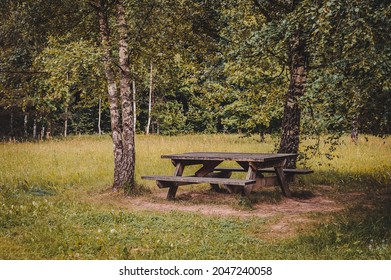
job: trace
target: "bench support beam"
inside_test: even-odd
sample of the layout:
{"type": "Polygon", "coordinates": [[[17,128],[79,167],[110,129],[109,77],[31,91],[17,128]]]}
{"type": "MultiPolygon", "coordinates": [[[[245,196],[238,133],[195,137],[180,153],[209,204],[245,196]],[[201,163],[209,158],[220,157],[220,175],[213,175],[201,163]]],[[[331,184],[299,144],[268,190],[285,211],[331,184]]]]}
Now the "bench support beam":
{"type": "Polygon", "coordinates": [[[284,174],[282,166],[278,167],[275,167],[275,171],[277,175],[278,181],[284,196],[289,197],[293,196],[292,195],[290,189],[289,189],[287,181],[284,174]]]}
{"type": "MultiPolygon", "coordinates": [[[[167,199],[170,200],[176,199],[175,198],[178,188],[179,185],[175,183],[170,183],[169,188],[167,195],[167,199]]],[[[174,161],[173,159],[173,164],[175,164],[176,167],[174,172],[174,176],[182,176],[185,166],[185,164],[184,163],[179,161],[174,163],[174,161]]]]}
{"type": "Polygon", "coordinates": [[[231,193],[241,193],[244,195],[249,196],[252,190],[258,189],[267,186],[280,186],[282,192],[284,196],[289,197],[293,196],[287,183],[294,181],[295,175],[308,174],[313,173],[313,170],[297,169],[282,169],[286,160],[274,162],[274,167],[270,168],[270,163],[237,161],[240,167],[233,168],[217,167],[222,161],[219,160],[204,162],[200,161],[184,161],[172,159],[172,162],[175,166],[174,176],[144,176],[141,178],[155,180],[159,188],[168,188],[167,199],[174,200],[179,186],[194,184],[210,184],[215,191],[221,191],[221,185],[231,193]],[[182,177],[184,169],[187,165],[195,165],[202,164],[202,167],[197,170],[193,176],[182,177]],[[230,179],[232,172],[247,172],[246,179],[230,179]],[[275,174],[272,176],[264,176],[268,173],[275,174]]]}

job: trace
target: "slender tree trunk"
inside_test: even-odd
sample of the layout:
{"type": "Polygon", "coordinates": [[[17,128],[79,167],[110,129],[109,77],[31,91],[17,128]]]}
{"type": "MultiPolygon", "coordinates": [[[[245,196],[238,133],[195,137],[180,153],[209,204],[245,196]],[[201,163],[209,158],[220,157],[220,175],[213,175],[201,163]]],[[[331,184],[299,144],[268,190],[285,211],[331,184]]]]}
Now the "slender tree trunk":
{"type": "Polygon", "coordinates": [[[98,109],[98,135],[101,135],[102,134],[101,127],[101,102],[102,102],[101,98],[99,98],[98,109]]]}
{"type": "MultiPolygon", "coordinates": [[[[64,124],[64,137],[67,137],[68,123],[68,115],[69,103],[68,98],[67,96],[65,101],[64,124]]],[[[68,96],[70,95],[69,80],[69,71],[67,71],[66,74],[66,80],[68,87],[68,96]]]]}
{"type": "Polygon", "coordinates": [[[358,128],[358,121],[356,120],[352,122],[352,128],[351,137],[352,141],[356,144],[358,144],[359,131],[358,128]]]}
{"type": "Polygon", "coordinates": [[[14,136],[14,114],[15,113],[11,112],[10,117],[10,136],[14,136]]]}
{"type": "Polygon", "coordinates": [[[38,119],[34,118],[33,123],[33,139],[36,139],[37,137],[37,120],[38,119]]]}
{"type": "Polygon", "coordinates": [[[47,139],[51,139],[52,126],[50,121],[49,123],[48,121],[47,126],[45,138],[45,139],[49,140],[47,139]]]}
{"type": "Polygon", "coordinates": [[[151,117],[152,109],[152,103],[153,85],[153,64],[151,61],[150,66],[150,86],[149,95],[148,112],[148,120],[146,130],[146,134],[148,135],[150,131],[151,120],[152,116],[151,117]]]}
{"type": "Polygon", "coordinates": [[[45,128],[44,124],[42,124],[40,136],[40,140],[43,140],[45,135],[45,128]]]}
{"type": "Polygon", "coordinates": [[[28,135],[28,116],[26,113],[24,116],[24,137],[26,138],[28,135]]]}
{"type": "Polygon", "coordinates": [[[104,8],[104,0],[95,0],[95,6],[97,9],[98,13],[101,41],[104,53],[104,69],[107,82],[109,99],[109,104],[111,124],[114,159],[114,175],[113,190],[116,190],[122,186],[122,176],[121,171],[123,152],[123,147],[120,123],[120,114],[118,106],[117,86],[116,86],[114,70],[113,69],[114,65],[113,60],[112,47],[110,43],[110,37],[108,21],[104,8]]]}
{"type": "Polygon", "coordinates": [[[129,56],[128,33],[128,27],[125,15],[125,10],[123,0],[117,0],[117,13],[119,41],[119,55],[120,77],[120,89],[122,112],[123,149],[122,162],[121,169],[122,183],[128,192],[135,186],[135,144],[134,133],[133,104],[131,86],[131,81],[129,56]]]}
{"type": "Polygon", "coordinates": [[[132,83],[133,93],[133,119],[134,131],[136,132],[137,115],[136,110],[137,109],[136,106],[136,83],[134,79],[133,79],[132,83]]]}
{"type": "MultiPolygon", "coordinates": [[[[306,80],[306,67],[307,59],[305,51],[305,45],[298,35],[292,38],[290,46],[290,82],[286,98],[284,109],[284,113],[282,125],[282,131],[279,153],[297,153],[299,148],[300,136],[300,125],[301,111],[299,102],[301,97],[304,93],[304,88],[306,80]]],[[[296,159],[292,160],[287,162],[286,167],[291,168],[296,168],[296,159]]]]}
{"type": "Polygon", "coordinates": [[[65,113],[64,128],[64,137],[67,137],[68,123],[68,106],[66,103],[65,109],[65,113]]]}
{"type": "Polygon", "coordinates": [[[110,38],[108,20],[103,8],[104,0],[95,0],[95,6],[98,12],[101,39],[104,52],[104,61],[105,71],[108,87],[113,144],[114,156],[114,176],[113,191],[123,187],[129,192],[135,185],[135,151],[134,130],[130,72],[129,61],[128,30],[125,14],[124,2],[121,0],[116,1],[119,42],[119,58],[120,80],[120,97],[119,99],[115,79],[112,49],[110,42],[110,38]],[[122,119],[120,115],[119,104],[121,104],[122,119]]]}

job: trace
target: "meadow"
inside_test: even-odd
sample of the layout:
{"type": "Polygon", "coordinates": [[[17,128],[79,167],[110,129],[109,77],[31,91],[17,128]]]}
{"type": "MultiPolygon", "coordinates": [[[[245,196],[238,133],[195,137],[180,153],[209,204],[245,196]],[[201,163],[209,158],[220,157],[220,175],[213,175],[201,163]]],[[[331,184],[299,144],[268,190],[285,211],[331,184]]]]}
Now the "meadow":
{"type": "MultiPolygon", "coordinates": [[[[313,169],[314,173],[298,179],[293,186],[294,190],[333,200],[343,207],[337,211],[326,212],[319,210],[296,215],[297,222],[289,225],[289,234],[263,234],[287,217],[284,213],[266,216],[252,215],[252,208],[241,205],[241,198],[234,196],[223,206],[247,215],[206,215],[198,212],[180,211],[183,205],[201,204],[206,207],[217,203],[207,186],[201,187],[201,192],[208,193],[210,199],[201,201],[178,201],[166,202],[153,181],[144,181],[139,178],[143,175],[160,174],[172,174],[173,166],[166,160],[159,158],[163,154],[196,151],[272,152],[275,146],[274,139],[268,136],[263,144],[257,138],[225,135],[190,135],[178,136],[138,135],[136,139],[136,178],[146,191],[139,194],[141,202],[170,204],[171,208],[166,211],[139,206],[136,210],[126,206],[136,201],[120,193],[112,194],[110,190],[113,165],[112,145],[110,136],[76,136],[39,142],[10,143],[6,142],[0,144],[0,259],[391,259],[391,139],[371,136],[362,136],[357,146],[346,137],[337,148],[332,161],[321,155],[302,163],[313,169]]],[[[255,205],[265,204],[275,206],[288,201],[276,190],[264,194],[268,199],[256,199],[251,202],[255,205]]],[[[192,187],[180,189],[182,193],[193,191],[192,187]]],[[[326,152],[327,147],[321,144],[320,151],[326,152]]]]}

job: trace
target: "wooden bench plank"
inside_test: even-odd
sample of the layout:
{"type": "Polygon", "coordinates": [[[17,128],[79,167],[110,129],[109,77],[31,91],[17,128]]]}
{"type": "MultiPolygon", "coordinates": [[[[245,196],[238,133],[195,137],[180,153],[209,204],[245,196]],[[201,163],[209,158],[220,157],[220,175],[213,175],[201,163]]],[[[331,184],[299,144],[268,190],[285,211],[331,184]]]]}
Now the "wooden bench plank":
{"type": "Polygon", "coordinates": [[[244,186],[255,183],[256,181],[257,180],[252,180],[232,179],[228,178],[206,177],[197,177],[193,176],[189,177],[185,176],[158,176],[154,175],[156,176],[144,176],[140,177],[143,179],[154,180],[161,182],[174,183],[182,184],[180,183],[199,184],[203,183],[216,184],[233,185],[244,186]]]}
{"type": "MultiPolygon", "coordinates": [[[[308,174],[313,173],[313,170],[305,169],[283,169],[283,172],[289,174],[308,174]]],[[[214,171],[229,172],[229,171],[234,172],[246,172],[248,171],[244,169],[239,167],[235,168],[225,167],[217,167],[219,168],[215,168],[214,171]]],[[[260,172],[271,173],[275,173],[275,169],[273,168],[264,168],[259,170],[260,172]]]]}
{"type": "MultiPolygon", "coordinates": [[[[313,170],[305,169],[283,169],[283,172],[287,174],[308,174],[313,173],[313,170]]],[[[273,173],[275,172],[274,168],[266,168],[259,170],[262,172],[268,172],[273,173]]]]}
{"type": "Polygon", "coordinates": [[[234,168],[228,167],[218,167],[214,169],[214,171],[229,172],[245,172],[248,171],[240,167],[232,167],[234,168]]]}

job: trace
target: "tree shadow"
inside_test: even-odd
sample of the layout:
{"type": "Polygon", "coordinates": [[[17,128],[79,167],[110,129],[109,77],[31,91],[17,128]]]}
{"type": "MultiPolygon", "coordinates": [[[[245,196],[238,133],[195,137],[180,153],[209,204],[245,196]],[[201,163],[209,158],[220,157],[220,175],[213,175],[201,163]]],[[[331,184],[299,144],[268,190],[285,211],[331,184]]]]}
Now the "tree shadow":
{"type": "Polygon", "coordinates": [[[306,190],[302,190],[300,191],[293,191],[292,194],[292,198],[303,200],[306,200],[311,199],[315,197],[315,194],[311,191],[306,190]]]}
{"type": "MultiPolygon", "coordinates": [[[[300,236],[295,242],[297,247],[305,247],[306,250],[316,255],[310,258],[329,259],[391,259],[391,190],[388,189],[377,193],[362,193],[360,197],[354,196],[341,200],[346,206],[344,211],[334,213],[328,218],[323,220],[310,232],[300,236]]],[[[339,195],[349,196],[349,193],[339,195]]]]}

